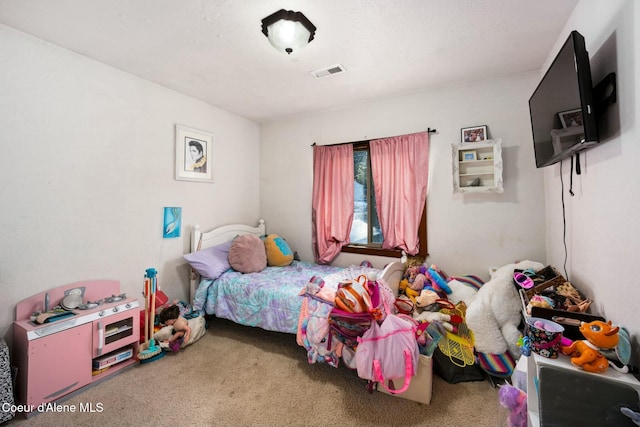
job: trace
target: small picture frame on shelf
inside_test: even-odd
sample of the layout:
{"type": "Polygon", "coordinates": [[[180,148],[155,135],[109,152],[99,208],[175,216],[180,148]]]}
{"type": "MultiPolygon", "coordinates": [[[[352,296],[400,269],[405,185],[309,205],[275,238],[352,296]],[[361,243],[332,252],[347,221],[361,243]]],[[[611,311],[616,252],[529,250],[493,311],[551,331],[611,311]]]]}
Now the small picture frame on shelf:
{"type": "Polygon", "coordinates": [[[477,154],[475,150],[464,150],[466,151],[461,151],[461,160],[464,161],[473,161],[477,160],[477,154]]]}
{"type": "Polygon", "coordinates": [[[582,126],[583,122],[582,115],[582,111],[579,107],[578,109],[576,109],[560,112],[558,114],[563,128],[565,129],[577,126],[582,126]]]}
{"type": "Polygon", "coordinates": [[[479,126],[464,128],[461,129],[461,142],[482,142],[487,140],[487,125],[482,125],[484,126],[479,126]]]}

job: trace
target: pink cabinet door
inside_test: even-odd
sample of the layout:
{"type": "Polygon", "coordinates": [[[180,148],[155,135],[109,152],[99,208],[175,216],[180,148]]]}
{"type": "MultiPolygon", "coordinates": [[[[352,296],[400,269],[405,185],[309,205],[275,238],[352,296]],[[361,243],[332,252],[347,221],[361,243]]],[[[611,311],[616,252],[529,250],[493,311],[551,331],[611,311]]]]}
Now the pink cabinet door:
{"type": "Polygon", "coordinates": [[[116,350],[120,349],[125,346],[139,341],[140,335],[139,313],[137,309],[132,309],[123,311],[119,313],[107,316],[93,322],[93,357],[95,358],[116,350]]]}
{"type": "Polygon", "coordinates": [[[37,405],[55,400],[62,396],[90,383],[92,379],[92,348],[92,325],[89,323],[34,340],[29,342],[28,367],[27,404],[37,405]]]}

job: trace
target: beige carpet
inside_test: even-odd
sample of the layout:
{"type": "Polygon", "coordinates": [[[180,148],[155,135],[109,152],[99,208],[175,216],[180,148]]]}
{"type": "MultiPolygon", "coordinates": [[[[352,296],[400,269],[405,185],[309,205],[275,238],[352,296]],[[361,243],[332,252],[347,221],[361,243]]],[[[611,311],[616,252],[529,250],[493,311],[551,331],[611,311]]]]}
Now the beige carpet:
{"type": "Polygon", "coordinates": [[[349,369],[307,363],[305,350],[296,344],[294,335],[276,333],[241,326],[219,319],[209,319],[209,330],[200,341],[176,354],[169,354],[159,360],[134,366],[96,385],[77,393],[62,403],[69,405],[102,404],[102,413],[41,413],[26,419],[18,417],[6,424],[13,427],[42,426],[342,426],[506,426],[507,411],[498,404],[497,391],[486,381],[448,384],[434,374],[432,402],[429,406],[376,392],[370,395],[365,388],[366,382],[349,369]]]}

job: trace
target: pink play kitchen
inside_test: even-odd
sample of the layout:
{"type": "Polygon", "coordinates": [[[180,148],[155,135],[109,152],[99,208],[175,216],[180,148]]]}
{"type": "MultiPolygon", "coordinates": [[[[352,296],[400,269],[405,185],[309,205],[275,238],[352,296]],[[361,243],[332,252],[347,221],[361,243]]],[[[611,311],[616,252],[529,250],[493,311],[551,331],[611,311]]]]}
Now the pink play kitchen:
{"type": "Polygon", "coordinates": [[[18,367],[17,386],[18,403],[36,409],[39,404],[51,402],[92,383],[99,381],[136,362],[140,332],[138,300],[120,293],[120,282],[111,280],[93,280],[64,285],[35,295],[20,302],[16,307],[16,321],[14,327],[14,365],[18,367]]]}

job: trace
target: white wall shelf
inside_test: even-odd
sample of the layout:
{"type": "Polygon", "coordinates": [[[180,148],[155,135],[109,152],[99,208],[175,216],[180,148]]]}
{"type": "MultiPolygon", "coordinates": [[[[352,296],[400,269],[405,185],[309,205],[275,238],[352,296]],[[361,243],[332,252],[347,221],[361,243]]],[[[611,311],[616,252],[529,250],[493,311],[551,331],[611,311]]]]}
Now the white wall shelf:
{"type": "Polygon", "coordinates": [[[462,143],[452,144],[453,189],[455,193],[503,193],[501,138],[497,138],[482,142],[462,143]]]}

